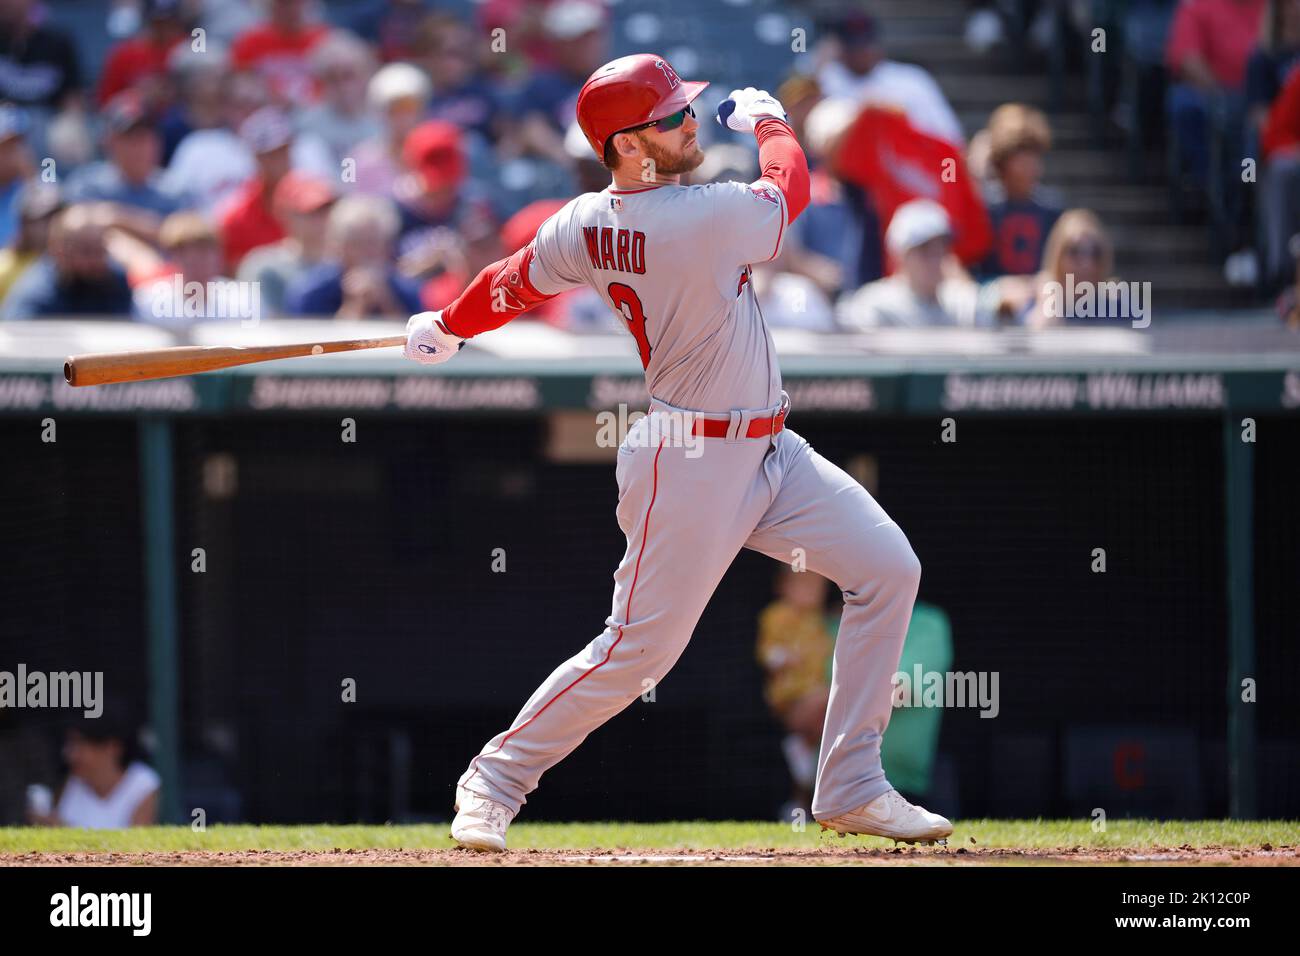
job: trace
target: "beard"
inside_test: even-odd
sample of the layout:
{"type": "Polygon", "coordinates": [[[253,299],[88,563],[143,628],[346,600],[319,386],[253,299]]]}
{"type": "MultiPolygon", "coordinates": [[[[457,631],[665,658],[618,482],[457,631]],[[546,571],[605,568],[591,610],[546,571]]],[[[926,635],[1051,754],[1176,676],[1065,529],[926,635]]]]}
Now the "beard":
{"type": "Polygon", "coordinates": [[[689,148],[673,152],[669,152],[643,134],[639,134],[638,139],[643,151],[645,159],[651,160],[655,172],[662,175],[678,175],[688,173],[699,167],[704,160],[705,156],[697,141],[693,140],[689,148]]]}

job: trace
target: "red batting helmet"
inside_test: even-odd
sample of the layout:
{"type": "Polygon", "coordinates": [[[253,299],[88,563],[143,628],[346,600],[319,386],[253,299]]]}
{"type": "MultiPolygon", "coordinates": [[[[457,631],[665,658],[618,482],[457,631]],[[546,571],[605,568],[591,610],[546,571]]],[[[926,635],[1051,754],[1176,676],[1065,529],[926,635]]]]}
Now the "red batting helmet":
{"type": "Polygon", "coordinates": [[[603,158],[605,143],[614,133],[671,115],[691,103],[709,84],[701,81],[683,81],[664,57],[653,54],[635,54],[616,59],[597,69],[583,85],[577,100],[577,119],[582,130],[597,156],[603,158]]]}

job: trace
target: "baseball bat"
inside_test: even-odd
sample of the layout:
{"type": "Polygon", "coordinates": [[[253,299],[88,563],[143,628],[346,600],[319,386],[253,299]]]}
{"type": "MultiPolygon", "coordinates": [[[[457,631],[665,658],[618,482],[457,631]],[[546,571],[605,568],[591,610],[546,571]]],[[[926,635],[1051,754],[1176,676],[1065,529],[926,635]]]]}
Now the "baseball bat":
{"type": "Polygon", "coordinates": [[[405,345],[406,335],[378,338],[262,346],[188,346],[70,356],[64,363],[64,378],[70,386],[85,386],[146,380],[180,376],[279,359],[405,345]]]}

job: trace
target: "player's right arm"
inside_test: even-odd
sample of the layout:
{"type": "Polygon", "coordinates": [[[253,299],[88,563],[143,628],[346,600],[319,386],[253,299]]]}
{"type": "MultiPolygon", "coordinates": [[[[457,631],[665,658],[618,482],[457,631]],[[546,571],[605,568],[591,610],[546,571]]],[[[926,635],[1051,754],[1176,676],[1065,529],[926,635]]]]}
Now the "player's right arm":
{"type": "Polygon", "coordinates": [[[585,280],[568,255],[571,250],[565,240],[571,203],[547,219],[530,242],[510,256],[486,266],[451,304],[439,311],[419,313],[408,320],[405,356],[425,364],[438,364],[451,358],[469,337],[501,327],[517,316],[569,288],[584,284],[585,280]]]}

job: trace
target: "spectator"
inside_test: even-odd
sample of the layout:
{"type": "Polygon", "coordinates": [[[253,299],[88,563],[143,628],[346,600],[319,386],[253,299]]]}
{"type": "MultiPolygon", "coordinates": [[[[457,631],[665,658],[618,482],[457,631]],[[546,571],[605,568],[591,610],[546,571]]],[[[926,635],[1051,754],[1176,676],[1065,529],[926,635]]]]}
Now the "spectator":
{"type": "MultiPolygon", "coordinates": [[[[144,0],[142,25],[138,34],[115,45],[110,52],[101,74],[97,99],[101,107],[106,105],[120,94],[143,84],[156,83],[165,77],[169,57],[176,46],[188,38],[181,10],[183,0],[144,0]]],[[[146,102],[154,102],[157,98],[137,89],[146,102]]]]}
{"type": "Polygon", "coordinates": [[[251,115],[240,127],[239,135],[255,157],[256,173],[244,183],[217,215],[223,243],[225,260],[229,268],[236,269],[243,258],[252,249],[279,241],[285,237],[283,226],[273,213],[272,202],[275,189],[291,168],[291,145],[294,135],[291,119],[275,107],[265,107],[251,115]]]}
{"type": "Polygon", "coordinates": [[[266,0],[194,0],[200,10],[199,22],[206,31],[209,45],[215,42],[228,49],[237,38],[255,27],[262,21],[266,0]]]}
{"type": "Polygon", "coordinates": [[[422,311],[417,284],[399,274],[391,264],[394,246],[400,226],[398,214],[389,201],[370,197],[348,196],[339,200],[330,212],[327,244],[331,260],[310,270],[289,286],[286,297],[286,311],[297,315],[330,316],[343,319],[361,319],[374,317],[401,318],[422,311]]]}
{"type": "Polygon", "coordinates": [[[970,8],[964,30],[964,39],[967,46],[974,53],[984,55],[996,46],[1004,42],[1006,38],[1003,22],[992,0],[975,0],[966,4],[970,8]]]}
{"type": "Polygon", "coordinates": [[[158,128],[163,140],[163,166],[169,166],[180,143],[194,130],[218,128],[223,125],[228,107],[223,98],[229,73],[229,61],[227,51],[210,43],[202,53],[195,52],[187,44],[175,47],[167,63],[168,81],[175,94],[159,116],[158,128]]]}
{"type": "Polygon", "coordinates": [[[1166,61],[1173,83],[1169,91],[1169,113],[1182,169],[1193,187],[1203,187],[1209,177],[1209,143],[1213,121],[1225,127],[1242,114],[1246,63],[1259,36],[1266,0],[1185,0],[1176,11],[1166,48],[1166,61]]]}
{"type": "Polygon", "coordinates": [[[431,93],[430,81],[421,70],[407,63],[393,63],[381,68],[372,78],[368,87],[367,96],[372,108],[380,117],[383,127],[380,134],[358,145],[355,151],[355,186],[357,191],[366,194],[393,197],[396,182],[402,170],[402,147],[411,131],[421,122],[431,93]]]}
{"type": "Polygon", "coordinates": [[[158,798],[161,782],[157,772],[137,758],[130,725],[102,716],[96,719],[85,719],[67,732],[63,753],[69,773],[50,814],[29,812],[28,822],[36,825],[73,827],[89,829],[122,829],[134,826],[149,826],[158,823],[158,798]]]}
{"type": "Polygon", "coordinates": [[[25,136],[27,124],[24,115],[15,107],[6,104],[0,106],[0,246],[7,245],[18,229],[19,219],[18,208],[24,182],[35,172],[25,136]]]}
{"type": "Polygon", "coordinates": [[[555,66],[538,70],[517,97],[511,111],[518,125],[510,131],[507,151],[514,154],[539,156],[561,166],[568,167],[572,165],[563,145],[564,133],[575,113],[577,96],[586,79],[606,60],[607,38],[604,13],[598,5],[581,0],[559,0],[547,8],[543,16],[543,27],[553,43],[555,66]]]}
{"type": "Polygon", "coordinates": [[[109,201],[153,214],[158,219],[192,204],[189,197],[178,192],[172,184],[165,181],[159,164],[161,156],[161,137],[145,113],[141,97],[133,90],[119,95],[104,111],[106,159],[81,168],[69,177],[67,192],[69,203],[109,201]]]}
{"type": "Polygon", "coordinates": [[[494,35],[497,29],[511,39],[503,55],[492,58],[498,66],[493,71],[502,76],[524,71],[555,68],[556,64],[553,41],[544,25],[544,19],[553,0],[486,0],[478,6],[477,28],[482,35],[494,35]]]}
{"type": "MultiPolygon", "coordinates": [[[[174,188],[183,183],[189,185],[201,209],[211,212],[227,200],[254,172],[255,164],[247,145],[239,137],[237,131],[245,120],[265,104],[265,99],[255,77],[250,74],[223,72],[218,90],[219,114],[215,125],[204,125],[213,119],[206,109],[192,111],[190,118],[197,126],[180,141],[165,173],[166,182],[174,188]]],[[[198,82],[203,84],[211,81],[211,74],[198,82]]]]}
{"type": "Polygon", "coordinates": [[[870,192],[861,184],[845,180],[838,174],[833,161],[842,138],[860,112],[858,105],[851,100],[822,98],[807,113],[803,138],[810,165],[810,206],[792,225],[792,237],[811,254],[817,254],[834,263],[836,271],[835,294],[845,288],[855,289],[884,275],[884,256],[880,224],[870,192]]]}
{"type": "Polygon", "coordinates": [[[351,155],[354,146],[379,134],[380,124],[367,109],[366,96],[367,85],[375,69],[374,58],[365,43],[349,32],[334,31],[315,47],[309,58],[315,80],[322,92],[321,101],[301,111],[298,123],[298,131],[315,136],[328,147],[336,162],[351,155]]]}
{"type": "MultiPolygon", "coordinates": [[[[1288,245],[1293,235],[1300,230],[1300,81],[1292,70],[1264,113],[1258,130],[1263,162],[1259,206],[1260,237],[1264,248],[1266,286],[1271,288],[1288,279],[1292,266],[1288,245]]],[[[1262,48],[1252,61],[1255,69],[1255,82],[1260,95],[1267,93],[1270,71],[1262,48]]],[[[1300,9],[1292,13],[1279,12],[1276,18],[1266,22],[1277,25],[1280,33],[1279,42],[1289,42],[1284,29],[1300,27],[1300,9]]],[[[1286,47],[1276,45],[1274,65],[1279,68],[1288,57],[1286,47]]],[[[1300,3],[1290,2],[1287,7],[1300,8],[1300,3]]]]}
{"type": "Polygon", "coordinates": [[[236,39],[231,48],[232,61],[235,69],[254,71],[268,92],[272,103],[286,107],[307,103],[315,99],[317,91],[312,81],[308,55],[326,36],[329,31],[327,24],[309,22],[307,0],[267,0],[267,20],[247,30],[236,39]]]}
{"type": "Polygon", "coordinates": [[[412,60],[418,55],[419,42],[416,38],[429,12],[430,0],[371,0],[358,6],[357,12],[350,16],[349,25],[351,30],[377,49],[380,60],[385,63],[412,60]]]}
{"type": "Polygon", "coordinates": [[[59,110],[77,106],[81,88],[81,74],[76,48],[71,38],[62,30],[50,24],[48,11],[31,0],[5,0],[0,6],[0,100],[53,113],[59,110]]]}
{"type": "Polygon", "coordinates": [[[907,202],[897,209],[886,231],[886,248],[897,269],[893,275],[868,284],[841,300],[840,325],[861,329],[882,326],[924,327],[945,326],[974,326],[977,321],[978,288],[952,261],[953,231],[948,215],[941,205],[930,200],[919,199],[907,202]]]}
{"type": "MultiPolygon", "coordinates": [[[[188,187],[196,198],[199,208],[215,216],[258,171],[257,158],[248,141],[237,132],[266,103],[256,79],[249,73],[226,74],[222,94],[222,124],[215,127],[197,129],[182,140],[166,172],[166,181],[169,185],[180,184],[188,187]]],[[[326,146],[316,137],[304,134],[292,137],[289,154],[291,168],[332,179],[340,174],[339,168],[326,146]]],[[[287,120],[281,125],[292,134],[292,127],[287,120]]]]}
{"type": "Polygon", "coordinates": [[[827,613],[827,580],[816,573],[783,567],[778,572],[776,586],[777,598],[760,613],[756,656],[765,673],[763,696],[773,715],[779,720],[783,731],[782,747],[792,782],[791,799],[780,815],[785,818],[796,808],[810,807],[818,764],[818,755],[830,690],[830,674],[835,642],[835,619],[827,613]]]}
{"type": "Polygon", "coordinates": [[[69,206],[55,217],[50,229],[47,255],[36,261],[17,279],[0,307],[0,319],[13,320],[66,316],[105,317],[127,317],[132,310],[131,293],[123,270],[108,258],[105,240],[106,219],[101,207],[84,204],[69,206]]]}
{"type": "Polygon", "coordinates": [[[258,283],[263,312],[271,316],[284,313],[287,290],[304,274],[323,260],[329,212],[336,198],[329,182],[291,171],[280,182],[275,191],[272,204],[275,215],[285,227],[288,236],[278,242],[260,247],[250,252],[241,262],[237,277],[242,282],[258,283]]]}
{"type": "Polygon", "coordinates": [[[432,91],[426,114],[428,119],[441,119],[474,134],[484,146],[494,143],[502,131],[498,127],[502,119],[499,94],[494,86],[480,74],[478,58],[481,42],[465,22],[452,14],[434,14],[423,20],[416,33],[414,63],[425,71],[431,81],[432,91]]]}
{"type": "Polygon", "coordinates": [[[1051,145],[1051,135],[1046,116],[1040,111],[1022,104],[1013,103],[1001,106],[992,114],[986,129],[991,170],[996,178],[986,189],[986,198],[993,234],[992,249],[980,272],[989,277],[1011,274],[1019,275],[1032,272],[1040,261],[1047,236],[1062,210],[1060,198],[1042,187],[1043,160],[1051,145]]]}
{"type": "Polygon", "coordinates": [[[843,133],[837,137],[830,169],[841,179],[862,189],[882,224],[890,221],[899,205],[916,198],[932,199],[944,207],[952,223],[954,252],[965,266],[974,267],[987,256],[992,242],[991,225],[974,177],[968,172],[959,146],[915,128],[903,112],[871,105],[864,107],[843,133]]]}
{"type": "Polygon", "coordinates": [[[403,161],[408,172],[398,179],[395,190],[401,221],[399,252],[403,257],[417,253],[422,244],[433,241],[437,230],[447,227],[464,232],[474,223],[496,221],[491,199],[482,188],[466,180],[467,168],[459,129],[451,124],[435,120],[417,126],[407,138],[403,148],[403,161]]]}
{"type": "Polygon", "coordinates": [[[835,55],[820,68],[816,77],[825,97],[848,99],[863,105],[892,106],[902,110],[916,129],[958,146],[964,145],[965,139],[959,120],[935,80],[924,68],[887,59],[880,38],[879,22],[869,14],[854,12],[834,23],[830,40],[835,55]]]}
{"type": "MultiPolygon", "coordinates": [[[[1073,209],[1062,213],[1049,235],[1040,272],[1033,276],[1005,277],[990,284],[985,294],[999,322],[1025,325],[1031,328],[1040,328],[1062,324],[1066,317],[1061,314],[1062,291],[1069,288],[1097,287],[1100,283],[1111,281],[1114,264],[1114,246],[1099,218],[1089,210],[1073,209]]],[[[1099,317],[1107,323],[1128,317],[1110,315],[1099,317]]]]}
{"type": "Polygon", "coordinates": [[[1262,132],[1271,105],[1276,100],[1293,68],[1300,59],[1300,0],[1269,0],[1263,20],[1260,41],[1246,65],[1245,98],[1251,131],[1262,132]]]}
{"type": "Polygon", "coordinates": [[[17,230],[0,252],[0,306],[2,306],[9,291],[17,281],[47,251],[50,223],[62,205],[57,187],[31,179],[22,187],[17,204],[17,230]]]}
{"type": "Polygon", "coordinates": [[[37,156],[54,158],[61,168],[69,168],[89,160],[93,154],[93,136],[83,109],[81,68],[75,44],[69,35],[53,23],[49,9],[31,0],[3,0],[0,4],[0,103],[6,102],[23,109],[29,122],[27,138],[37,156]]]}
{"type": "MultiPolygon", "coordinates": [[[[182,211],[169,216],[159,230],[160,256],[148,247],[142,248],[128,265],[128,278],[133,286],[136,315],[143,321],[167,324],[205,319],[255,319],[256,316],[239,314],[245,304],[230,295],[209,295],[213,283],[228,283],[232,281],[224,274],[221,244],[216,231],[202,215],[193,211],[182,211]]],[[[116,236],[117,243],[110,241],[110,249],[120,259],[126,258],[118,253],[122,236],[116,236]]]]}

